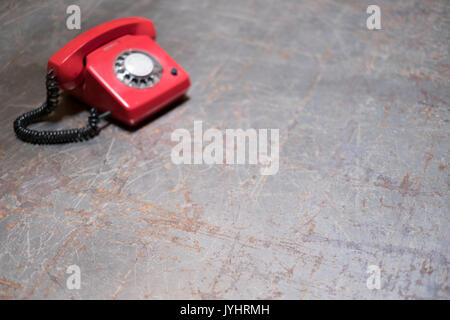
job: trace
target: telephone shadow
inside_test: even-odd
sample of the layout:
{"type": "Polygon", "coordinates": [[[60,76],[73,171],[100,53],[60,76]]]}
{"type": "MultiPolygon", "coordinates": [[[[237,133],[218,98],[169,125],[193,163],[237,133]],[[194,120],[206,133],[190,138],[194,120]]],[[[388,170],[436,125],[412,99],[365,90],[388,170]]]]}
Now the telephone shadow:
{"type": "Polygon", "coordinates": [[[86,105],[76,99],[68,94],[64,92],[62,92],[59,97],[59,101],[55,109],[51,114],[44,118],[44,120],[50,122],[54,123],[62,121],[66,117],[76,116],[84,111],[88,110],[86,105]]]}
{"type": "MultiPolygon", "coordinates": [[[[53,123],[61,122],[65,117],[71,117],[79,115],[84,112],[88,111],[91,107],[67,93],[62,92],[56,109],[48,116],[43,120],[53,123]]],[[[147,118],[135,126],[129,126],[111,117],[106,117],[100,124],[99,129],[100,131],[112,124],[116,125],[122,129],[131,132],[136,132],[156,119],[168,113],[190,99],[187,95],[184,95],[161,110],[147,118]]],[[[88,115],[86,117],[86,124],[87,120],[88,115]]]]}

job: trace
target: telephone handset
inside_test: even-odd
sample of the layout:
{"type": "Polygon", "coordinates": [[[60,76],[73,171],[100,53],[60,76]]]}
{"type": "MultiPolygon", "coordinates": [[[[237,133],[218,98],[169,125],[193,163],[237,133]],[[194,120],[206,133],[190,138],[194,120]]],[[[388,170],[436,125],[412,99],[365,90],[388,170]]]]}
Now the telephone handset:
{"type": "Polygon", "coordinates": [[[98,121],[107,114],[128,125],[133,126],[160,110],[186,93],[190,85],[189,74],[155,42],[156,32],[153,24],[150,20],[139,17],[131,17],[118,19],[102,24],[87,31],[65,45],[49,59],[46,83],[47,89],[47,99],[41,107],[18,117],[14,123],[15,134],[23,141],[40,144],[66,143],[86,140],[98,134],[98,121]],[[39,121],[54,110],[58,102],[58,87],[68,92],[91,107],[88,125],[79,129],[51,131],[37,131],[26,128],[31,124],[39,121]],[[104,113],[99,115],[99,111],[104,113]]]}

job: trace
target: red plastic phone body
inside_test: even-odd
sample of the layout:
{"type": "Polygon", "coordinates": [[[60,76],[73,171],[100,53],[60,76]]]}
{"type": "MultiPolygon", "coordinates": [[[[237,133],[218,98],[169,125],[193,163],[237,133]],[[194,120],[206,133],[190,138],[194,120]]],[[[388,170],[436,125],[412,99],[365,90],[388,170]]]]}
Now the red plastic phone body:
{"type": "Polygon", "coordinates": [[[160,47],[155,43],[156,32],[152,22],[148,19],[137,17],[119,19],[108,22],[91,29],[74,39],[62,48],[49,59],[48,69],[52,68],[58,80],[59,86],[85,103],[102,111],[110,111],[113,117],[129,125],[135,125],[185,94],[190,85],[189,76],[184,69],[160,47]],[[117,78],[114,69],[114,62],[118,55],[127,50],[135,50],[149,55],[158,61],[163,70],[158,83],[149,88],[136,88],[128,86],[117,78]],[[171,69],[177,69],[176,75],[172,73],[171,69]]]}

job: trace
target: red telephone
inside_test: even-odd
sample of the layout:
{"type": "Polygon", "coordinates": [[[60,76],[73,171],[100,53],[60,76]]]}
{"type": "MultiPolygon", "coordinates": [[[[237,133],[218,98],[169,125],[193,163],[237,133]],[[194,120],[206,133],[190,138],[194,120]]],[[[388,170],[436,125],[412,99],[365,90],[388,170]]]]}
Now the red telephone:
{"type": "MultiPolygon", "coordinates": [[[[114,20],[100,25],[91,29],[72,40],[51,57],[48,62],[47,91],[47,100],[41,108],[54,109],[57,102],[57,86],[73,95],[87,104],[109,115],[126,124],[133,126],[166,106],[186,93],[190,85],[189,76],[174,59],[169,56],[155,41],[156,32],[152,21],[138,17],[131,17],[114,20]]],[[[36,137],[36,131],[25,128],[30,124],[39,120],[41,115],[35,109],[34,113],[23,119],[19,118],[15,121],[14,128],[18,137],[25,141],[35,143],[57,143],[72,142],[69,136],[69,132],[61,133],[61,139],[57,139],[40,134],[43,138],[30,137],[30,133],[36,137]]],[[[80,133],[76,141],[85,140],[96,134],[99,130],[91,130],[87,133],[80,133]]],[[[99,117],[96,111],[91,109],[90,124],[96,127],[99,117]]],[[[46,110],[47,114],[53,110],[46,110]]]]}

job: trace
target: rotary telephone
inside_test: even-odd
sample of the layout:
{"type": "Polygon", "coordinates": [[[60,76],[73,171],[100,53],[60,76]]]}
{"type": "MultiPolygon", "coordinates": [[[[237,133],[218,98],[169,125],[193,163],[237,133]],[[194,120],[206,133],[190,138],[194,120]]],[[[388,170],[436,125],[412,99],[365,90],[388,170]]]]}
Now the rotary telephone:
{"type": "Polygon", "coordinates": [[[17,118],[14,123],[14,129],[17,137],[26,142],[38,144],[51,144],[84,141],[96,136],[99,132],[98,124],[100,119],[110,116],[132,127],[185,94],[190,86],[190,80],[187,72],[155,42],[156,32],[152,21],[139,17],[130,17],[115,20],[102,24],[89,30],[72,40],[52,56],[48,62],[46,81],[47,99],[38,109],[26,113],[17,118]],[[84,128],[49,131],[38,131],[26,128],[31,124],[40,121],[57,107],[60,88],[74,96],[91,107],[88,123],[84,128]]]}

